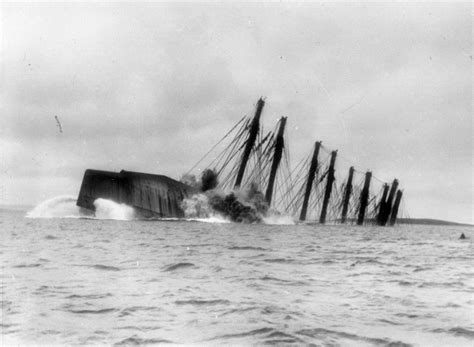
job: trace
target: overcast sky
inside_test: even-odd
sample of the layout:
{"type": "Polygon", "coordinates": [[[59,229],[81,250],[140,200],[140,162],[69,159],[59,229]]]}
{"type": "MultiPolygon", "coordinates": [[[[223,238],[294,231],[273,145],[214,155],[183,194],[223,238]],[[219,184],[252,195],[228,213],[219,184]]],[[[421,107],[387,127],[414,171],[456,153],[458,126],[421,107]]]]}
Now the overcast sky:
{"type": "Polygon", "coordinates": [[[373,3],[337,4],[156,4],[87,3],[67,4],[1,4],[0,156],[0,204],[34,204],[58,195],[77,195],[85,169],[130,170],[165,174],[178,179],[244,114],[251,114],[259,96],[268,98],[262,118],[268,130],[281,115],[288,116],[288,136],[293,161],[309,153],[315,140],[321,140],[329,148],[339,150],[338,173],[343,176],[351,163],[361,170],[371,169],[376,177],[389,181],[397,176],[405,193],[405,206],[411,217],[426,217],[473,223],[472,34],[472,8],[470,3],[377,4],[373,3]],[[64,132],[59,133],[54,116],[58,116],[64,132]]]}

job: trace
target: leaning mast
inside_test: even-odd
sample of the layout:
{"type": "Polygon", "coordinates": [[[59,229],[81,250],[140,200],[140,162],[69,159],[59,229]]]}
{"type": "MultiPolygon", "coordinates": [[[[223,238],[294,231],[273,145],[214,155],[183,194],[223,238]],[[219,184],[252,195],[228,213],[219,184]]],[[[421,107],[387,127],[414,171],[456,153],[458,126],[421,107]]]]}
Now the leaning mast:
{"type": "Polygon", "coordinates": [[[261,97],[257,103],[256,111],[254,117],[250,126],[249,135],[246,144],[237,176],[234,188],[239,189],[242,182],[248,160],[255,143],[260,127],[260,118],[263,107],[265,103],[261,97]]]}

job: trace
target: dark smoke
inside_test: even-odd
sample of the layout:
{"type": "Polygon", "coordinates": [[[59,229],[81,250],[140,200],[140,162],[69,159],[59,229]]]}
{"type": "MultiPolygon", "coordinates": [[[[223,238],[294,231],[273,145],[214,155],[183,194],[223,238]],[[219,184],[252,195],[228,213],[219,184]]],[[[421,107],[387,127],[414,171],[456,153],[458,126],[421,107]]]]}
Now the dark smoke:
{"type": "Polygon", "coordinates": [[[232,221],[242,223],[258,223],[262,222],[268,211],[268,205],[262,193],[257,189],[256,185],[252,185],[248,191],[240,192],[232,192],[227,194],[223,194],[213,191],[207,193],[210,205],[212,209],[232,221]]]}
{"type": "Polygon", "coordinates": [[[204,192],[215,188],[218,184],[218,177],[214,170],[208,169],[207,169],[203,171],[201,178],[201,190],[204,192]]]}
{"type": "Polygon", "coordinates": [[[195,175],[185,175],[181,178],[181,182],[198,189],[203,193],[195,194],[190,198],[183,201],[182,207],[188,217],[197,218],[207,218],[214,213],[216,213],[229,220],[234,222],[245,223],[261,223],[268,213],[269,207],[262,192],[260,192],[256,184],[251,184],[248,190],[239,190],[228,192],[223,192],[217,189],[218,183],[218,176],[214,170],[207,169],[202,172],[201,178],[201,182],[197,182],[195,175]]]}

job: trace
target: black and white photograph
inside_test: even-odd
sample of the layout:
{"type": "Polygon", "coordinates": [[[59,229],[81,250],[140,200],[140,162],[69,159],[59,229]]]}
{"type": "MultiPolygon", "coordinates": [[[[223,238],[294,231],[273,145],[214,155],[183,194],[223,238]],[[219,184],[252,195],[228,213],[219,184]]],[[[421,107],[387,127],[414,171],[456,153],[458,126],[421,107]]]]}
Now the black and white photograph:
{"type": "Polygon", "coordinates": [[[473,8],[472,1],[358,1],[209,1],[175,2],[153,1],[1,1],[0,8],[0,242],[1,346],[128,346],[132,345],[237,346],[474,346],[474,255],[473,8]]]}

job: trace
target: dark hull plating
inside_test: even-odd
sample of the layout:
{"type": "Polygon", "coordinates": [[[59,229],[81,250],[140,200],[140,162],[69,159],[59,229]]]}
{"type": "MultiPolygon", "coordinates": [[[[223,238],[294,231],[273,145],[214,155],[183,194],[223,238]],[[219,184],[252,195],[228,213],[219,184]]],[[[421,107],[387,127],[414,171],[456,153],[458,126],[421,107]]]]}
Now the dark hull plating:
{"type": "Polygon", "coordinates": [[[166,176],[126,171],[122,170],[120,173],[88,169],[85,172],[77,202],[78,206],[90,210],[95,211],[94,201],[99,198],[109,199],[118,203],[123,203],[133,207],[140,217],[180,218],[184,217],[184,212],[181,207],[181,203],[183,199],[193,194],[195,190],[189,186],[166,176]]]}

